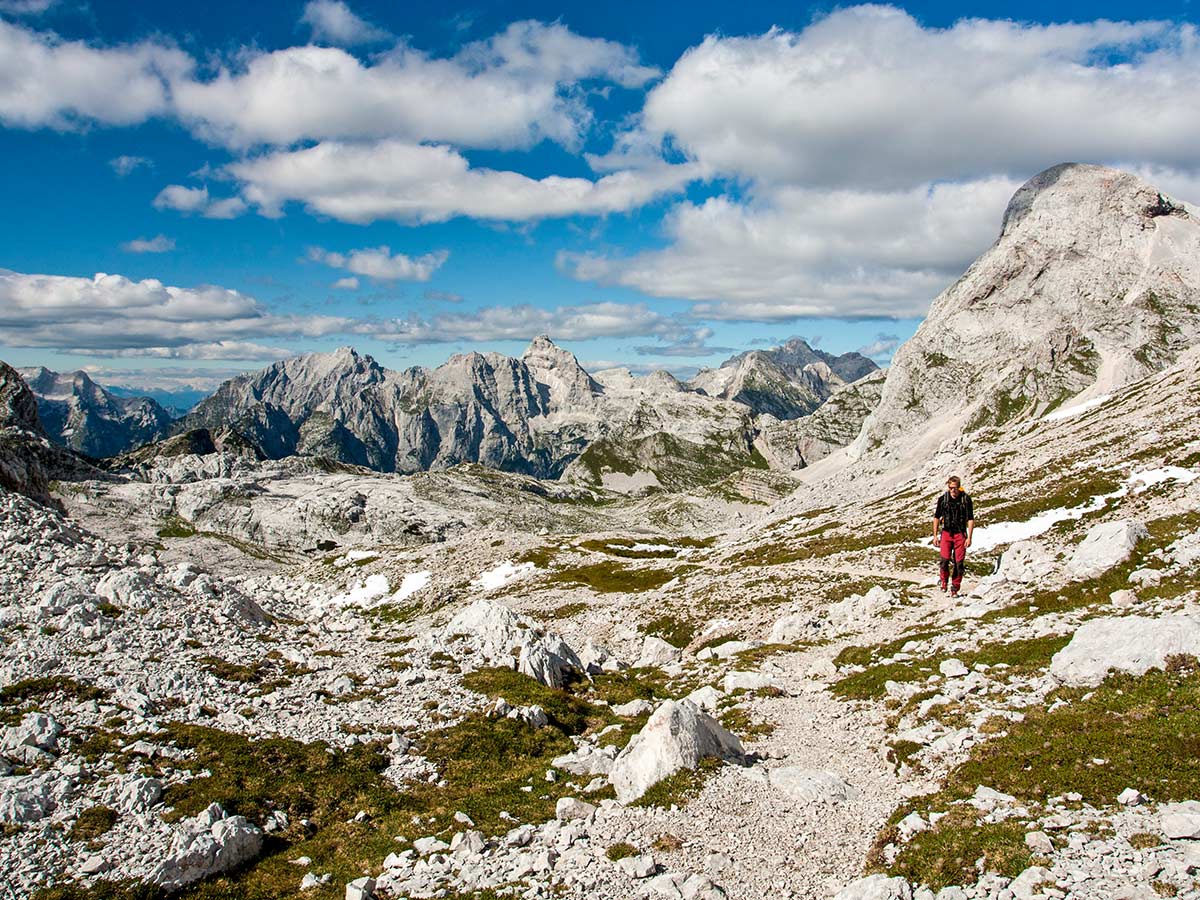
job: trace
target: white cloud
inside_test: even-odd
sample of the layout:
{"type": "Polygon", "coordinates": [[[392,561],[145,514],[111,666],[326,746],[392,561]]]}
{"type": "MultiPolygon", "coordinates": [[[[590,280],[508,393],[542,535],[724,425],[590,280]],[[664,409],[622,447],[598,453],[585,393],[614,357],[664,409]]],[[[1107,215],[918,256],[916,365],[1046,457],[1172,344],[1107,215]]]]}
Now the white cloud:
{"type": "Polygon", "coordinates": [[[185,213],[198,213],[207,218],[220,219],[230,219],[241,215],[247,208],[244,200],[238,196],[216,199],[210,197],[207,187],[192,188],[176,184],[172,184],[162,189],[152,203],[157,209],[169,209],[185,213]]]}
{"type": "MultiPolygon", "coordinates": [[[[106,386],[113,386],[132,390],[173,392],[187,390],[212,391],[225,381],[243,372],[242,368],[162,365],[154,368],[118,368],[106,365],[87,364],[81,367],[96,381],[106,386]]],[[[264,357],[274,359],[280,357],[264,357]]]]}
{"type": "Polygon", "coordinates": [[[57,4],[58,0],[0,0],[0,13],[14,16],[31,15],[41,15],[57,4]]]}
{"type": "Polygon", "coordinates": [[[873,358],[879,361],[886,361],[891,359],[901,342],[897,335],[883,333],[879,333],[874,341],[864,346],[859,348],[857,352],[865,356],[873,358]]]}
{"type": "Polygon", "coordinates": [[[125,177],[140,167],[152,167],[153,163],[150,159],[141,156],[125,155],[121,155],[110,160],[109,165],[119,177],[125,177]]]}
{"type": "Polygon", "coordinates": [[[403,44],[367,64],[340,48],[309,46],[242,55],[235,68],[224,67],[210,80],[179,79],[172,84],[176,113],[202,135],[232,146],[287,145],[306,140],[400,138],[411,142],[434,141],[473,147],[521,148],[548,139],[573,148],[592,123],[592,114],[578,85],[591,79],[638,88],[658,72],[640,65],[632,49],[611,41],[581,37],[560,24],[517,22],[488,40],[468,44],[452,58],[437,58],[403,44]]]}
{"type": "Polygon", "coordinates": [[[478,342],[528,339],[543,332],[568,341],[607,337],[655,336],[668,343],[685,343],[695,332],[695,323],[653,311],[645,305],[604,302],[544,309],[527,305],[485,308],[469,312],[381,319],[314,315],[279,315],[244,293],[216,286],[174,287],[153,279],[134,281],[119,275],[98,274],[92,278],[20,273],[0,269],[0,330],[9,346],[50,348],[95,356],[176,359],[274,359],[291,352],[273,342],[288,339],[303,345],[316,338],[346,336],[407,343],[478,342]]]}
{"type": "Polygon", "coordinates": [[[338,279],[332,284],[333,289],[346,290],[357,290],[360,286],[360,280],[356,277],[351,276],[338,279]]]}
{"type": "MultiPolygon", "coordinates": [[[[346,254],[327,251],[321,248],[311,248],[308,255],[309,259],[379,281],[409,280],[414,281],[427,281],[448,259],[449,251],[441,250],[416,257],[398,253],[393,255],[387,245],[378,247],[353,250],[346,254]]],[[[356,279],[353,287],[359,286],[356,279]]]]}
{"type": "Polygon", "coordinates": [[[646,99],[641,126],[652,139],[667,137],[688,155],[720,171],[766,182],[890,189],[936,180],[964,179],[1000,173],[1029,175],[1061,161],[1141,160],[1180,168],[1195,168],[1200,126],[1200,43],[1194,26],[1157,22],[1032,25],[1000,20],[964,19],[945,29],[924,27],[898,7],[861,6],[838,10],[796,33],[776,29],[757,37],[710,37],[684,54],[646,99]]]}
{"type": "Polygon", "coordinates": [[[138,238],[123,243],[120,248],[126,252],[141,254],[146,253],[164,253],[175,249],[176,244],[174,239],[160,234],[151,239],[138,238]]]}
{"type": "Polygon", "coordinates": [[[416,316],[379,323],[375,336],[381,340],[405,343],[431,343],[464,341],[481,343],[505,340],[528,340],[539,334],[547,334],[556,340],[583,340],[606,337],[611,338],[654,336],[671,343],[688,341],[694,338],[696,326],[685,318],[664,315],[641,303],[597,302],[546,308],[524,304],[512,306],[494,306],[463,313],[441,313],[428,318],[416,316]]]}
{"type": "Polygon", "coordinates": [[[150,42],[104,48],[93,47],[81,41],[65,41],[53,33],[35,32],[0,20],[0,121],[12,127],[70,129],[94,122],[111,125],[132,125],[171,111],[167,82],[184,78],[191,69],[192,59],[177,49],[150,42]]]}
{"type": "Polygon", "coordinates": [[[559,266],[576,278],[633,288],[651,295],[697,300],[693,313],[700,318],[767,321],[806,316],[922,316],[929,301],[997,237],[1003,210],[1018,183],[1002,177],[959,184],[942,184],[892,192],[789,188],[775,189],[761,202],[736,203],[723,196],[677,206],[666,219],[669,247],[624,258],[560,253],[559,266]]]}
{"type": "Polygon", "coordinates": [[[311,0],[306,4],[300,21],[311,29],[314,39],[341,46],[351,46],[388,40],[392,36],[386,31],[370,24],[358,16],[342,0],[311,0]]]}
{"type": "Polygon", "coordinates": [[[663,194],[674,192],[699,174],[698,167],[660,165],[653,169],[612,173],[596,180],[551,176],[537,180],[515,172],[471,167],[465,157],[447,145],[415,145],[396,140],[369,143],[326,142],[301,150],[276,152],[231,164],[228,171],[242,183],[242,196],[267,216],[278,216],[288,201],[302,202],[311,212],[358,224],[386,219],[415,224],[445,221],[456,216],[505,221],[523,221],[579,214],[600,215],[631,210],[663,194]]]}

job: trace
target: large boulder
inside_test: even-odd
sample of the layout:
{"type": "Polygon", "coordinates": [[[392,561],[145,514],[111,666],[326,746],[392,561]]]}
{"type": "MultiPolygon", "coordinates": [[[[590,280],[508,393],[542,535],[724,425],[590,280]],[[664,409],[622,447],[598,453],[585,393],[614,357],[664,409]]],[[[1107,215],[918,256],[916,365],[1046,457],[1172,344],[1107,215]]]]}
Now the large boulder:
{"type": "Polygon", "coordinates": [[[1068,572],[1074,577],[1079,579],[1096,577],[1128,559],[1139,541],[1148,536],[1147,528],[1140,522],[1129,520],[1118,520],[1098,524],[1092,527],[1067,563],[1068,572]]]}
{"type": "Polygon", "coordinates": [[[234,869],[256,857],[262,849],[263,831],[241,816],[228,816],[219,805],[213,804],[197,816],[182,821],[175,833],[167,855],[151,875],[151,881],[169,889],[179,888],[210,876],[234,869]]]}
{"type": "Polygon", "coordinates": [[[1019,541],[1011,545],[1001,556],[998,568],[994,575],[987,577],[990,581],[1020,584],[1036,583],[1050,573],[1054,565],[1054,557],[1040,541],[1019,541]]]}
{"type": "Polygon", "coordinates": [[[1103,680],[1110,669],[1140,675],[1152,668],[1163,668],[1168,657],[1179,654],[1200,655],[1200,620],[1188,614],[1170,614],[1157,618],[1135,616],[1094,619],[1085,623],[1077,630],[1069,643],[1052,658],[1049,673],[1064,683],[1075,685],[1094,685],[1103,680]]]}
{"type": "Polygon", "coordinates": [[[572,672],[582,673],[586,669],[578,656],[562,637],[553,633],[544,633],[529,619],[513,612],[503,605],[487,600],[478,600],[456,614],[442,631],[442,641],[449,645],[462,641],[486,665],[514,668],[542,683],[555,688],[562,687],[572,672]]]}
{"type": "Polygon", "coordinates": [[[735,759],[743,756],[743,749],[738,739],[689,700],[663,702],[614,761],[609,777],[620,802],[627,803],[639,798],[653,785],[681,769],[694,769],[703,758],[735,759]]]}
{"type": "Polygon", "coordinates": [[[868,626],[876,618],[899,603],[899,599],[896,594],[879,586],[874,586],[864,595],[854,594],[828,607],[828,619],[835,628],[860,630],[868,626]]]}

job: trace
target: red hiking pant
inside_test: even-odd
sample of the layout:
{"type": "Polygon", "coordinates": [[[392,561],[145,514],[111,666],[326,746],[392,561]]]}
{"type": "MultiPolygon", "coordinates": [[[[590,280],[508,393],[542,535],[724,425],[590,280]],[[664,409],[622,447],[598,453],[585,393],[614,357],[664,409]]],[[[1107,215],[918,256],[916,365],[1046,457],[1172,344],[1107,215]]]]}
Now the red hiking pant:
{"type": "Polygon", "coordinates": [[[953,570],[951,586],[954,591],[959,590],[962,581],[965,565],[965,534],[961,533],[952,534],[944,529],[940,535],[940,577],[942,588],[946,586],[947,580],[951,578],[951,564],[953,560],[953,570]]]}

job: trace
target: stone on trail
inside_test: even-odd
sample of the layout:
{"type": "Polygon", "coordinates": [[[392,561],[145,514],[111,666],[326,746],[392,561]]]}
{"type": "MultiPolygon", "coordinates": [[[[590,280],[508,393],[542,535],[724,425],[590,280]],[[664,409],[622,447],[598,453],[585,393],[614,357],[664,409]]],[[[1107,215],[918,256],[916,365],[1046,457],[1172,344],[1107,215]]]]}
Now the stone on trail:
{"type": "Polygon", "coordinates": [[[792,643],[813,635],[812,616],[796,613],[781,616],[775,623],[770,631],[768,640],[772,643],[792,643]]]}
{"type": "Polygon", "coordinates": [[[587,820],[595,814],[597,807],[593,804],[570,797],[563,797],[556,802],[555,813],[557,821],[564,822],[579,820],[587,820]]]}
{"type": "Polygon", "coordinates": [[[1049,869],[1039,866],[1032,866],[1025,869],[1009,883],[1008,888],[1012,893],[1015,900],[1031,900],[1045,896],[1039,887],[1046,884],[1055,882],[1055,878],[1049,869]]]}
{"type": "Polygon", "coordinates": [[[625,703],[616,705],[611,707],[612,712],[619,716],[626,717],[635,717],[653,712],[654,704],[649,700],[638,698],[625,703]]]}
{"type": "Polygon", "coordinates": [[[1092,527],[1067,563],[1067,570],[1074,578],[1094,578],[1128,559],[1139,541],[1149,535],[1146,527],[1140,522],[1132,520],[1116,520],[1118,521],[1100,523],[1092,527]]]}
{"type": "Polygon", "coordinates": [[[1166,804],[1160,807],[1160,827],[1164,835],[1170,839],[1200,840],[1200,801],[1191,800],[1178,803],[1166,804]]]}
{"type": "Polygon", "coordinates": [[[657,866],[652,856],[648,855],[640,855],[621,858],[617,863],[618,867],[631,878],[642,879],[648,878],[655,873],[657,866]]]}
{"type": "Polygon", "coordinates": [[[703,758],[740,758],[744,752],[739,740],[691,702],[683,700],[662,702],[639,733],[635,735],[614,762],[608,777],[621,803],[628,803],[641,797],[649,787],[681,769],[694,769],[703,758]]]}
{"type": "Polygon", "coordinates": [[[758,672],[735,671],[726,673],[723,683],[724,693],[731,693],[737,690],[745,690],[749,691],[758,690],[775,686],[773,679],[768,675],[758,672]]]}
{"type": "Polygon", "coordinates": [[[912,888],[903,877],[888,877],[882,874],[876,874],[856,880],[845,886],[835,895],[834,900],[912,900],[912,888]]]}
{"type": "Polygon", "coordinates": [[[963,677],[969,674],[969,670],[962,661],[956,658],[951,658],[942,661],[939,665],[939,670],[942,675],[948,678],[954,678],[963,677]]]}
{"type": "Polygon", "coordinates": [[[828,607],[828,617],[831,624],[840,629],[861,630],[881,614],[899,603],[899,599],[896,594],[876,585],[863,595],[854,594],[828,607]]]}
{"type": "Polygon", "coordinates": [[[1188,614],[1170,614],[1155,618],[1134,616],[1092,619],[1079,627],[1069,643],[1052,658],[1049,673],[1060,681],[1075,686],[1094,686],[1103,680],[1110,668],[1140,676],[1152,668],[1163,668],[1168,657],[1179,654],[1200,655],[1200,620],[1188,614]]]}
{"type": "Polygon", "coordinates": [[[769,783],[794,800],[804,803],[839,803],[857,799],[860,794],[859,790],[834,773],[793,766],[771,770],[769,774],[769,783]]]}
{"type": "Polygon", "coordinates": [[[684,698],[694,703],[700,708],[706,712],[714,714],[717,710],[719,700],[724,696],[723,692],[711,685],[699,688],[693,691],[684,698]]]}

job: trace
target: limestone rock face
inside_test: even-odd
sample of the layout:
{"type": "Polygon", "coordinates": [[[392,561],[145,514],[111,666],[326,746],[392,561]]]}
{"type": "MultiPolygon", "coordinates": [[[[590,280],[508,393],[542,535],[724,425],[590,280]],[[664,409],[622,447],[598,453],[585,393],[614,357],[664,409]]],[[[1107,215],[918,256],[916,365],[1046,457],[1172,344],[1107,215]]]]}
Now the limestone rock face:
{"type": "Polygon", "coordinates": [[[703,758],[738,758],[744,754],[739,740],[688,700],[663,702],[649,719],[643,728],[617,757],[608,776],[620,802],[627,803],[642,796],[648,788],[683,768],[694,769],[703,758]]]}
{"type": "Polygon", "coordinates": [[[1069,643],[1052,658],[1049,673],[1067,684],[1081,686],[1099,684],[1111,668],[1139,676],[1152,668],[1163,668],[1168,657],[1178,654],[1200,655],[1200,620],[1188,614],[1170,614],[1155,618],[1132,616],[1089,620],[1079,627],[1069,643]]]}
{"type": "Polygon", "coordinates": [[[19,371],[36,397],[40,419],[49,437],[57,443],[93,457],[109,457],[167,436],[173,417],[157,402],[147,397],[119,397],[97,384],[84,371],[62,374],[40,367],[19,371]]]}
{"type": "Polygon", "coordinates": [[[541,632],[528,618],[514,613],[503,605],[486,600],[479,600],[463,609],[451,619],[443,631],[442,640],[452,647],[455,642],[464,642],[476,658],[484,664],[513,668],[550,687],[560,688],[571,672],[582,673],[585,667],[573,649],[557,634],[541,632]]]}
{"type": "Polygon", "coordinates": [[[1092,527],[1067,563],[1067,570],[1077,578],[1095,577],[1128,559],[1139,541],[1149,535],[1143,523],[1127,520],[1098,523],[1092,527]]]}
{"type": "Polygon", "coordinates": [[[1131,174],[1093,165],[1065,164],[1049,169],[1029,181],[1015,194],[1005,214],[999,239],[956,282],[936,298],[916,335],[899,349],[890,367],[878,408],[869,416],[850,450],[855,458],[877,451],[895,462],[932,448],[961,432],[1035,417],[1072,397],[1098,395],[1168,366],[1200,336],[1200,222],[1178,203],[1131,174]]]}
{"type": "Polygon", "coordinates": [[[220,806],[212,804],[207,810],[181,823],[166,857],[152,876],[153,881],[167,888],[178,888],[218,873],[230,870],[256,857],[262,849],[263,831],[241,816],[227,816],[220,806]]]}

